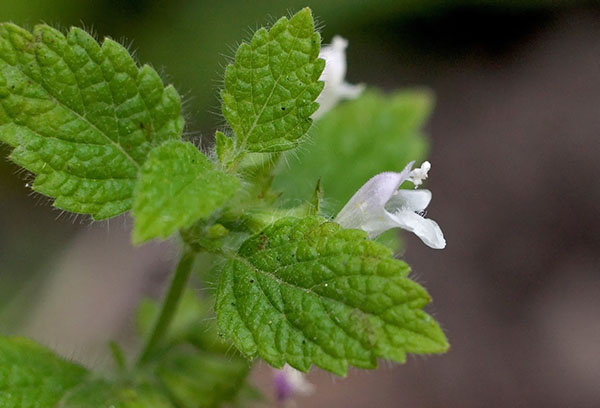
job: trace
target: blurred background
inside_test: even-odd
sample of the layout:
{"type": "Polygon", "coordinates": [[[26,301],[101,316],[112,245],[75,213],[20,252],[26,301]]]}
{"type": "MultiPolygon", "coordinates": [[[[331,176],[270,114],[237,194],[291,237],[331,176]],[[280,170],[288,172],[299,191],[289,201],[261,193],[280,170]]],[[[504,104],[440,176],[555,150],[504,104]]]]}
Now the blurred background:
{"type": "MultiPolygon", "coordinates": [[[[405,365],[384,364],[375,372],[353,370],[345,380],[314,369],[309,378],[318,387],[315,395],[296,400],[300,407],[599,407],[600,403],[600,3],[591,1],[527,0],[319,0],[194,1],[190,0],[1,0],[0,19],[30,27],[42,21],[61,28],[77,25],[93,30],[99,38],[110,36],[128,45],[139,61],[150,63],[184,95],[188,137],[207,144],[222,122],[217,94],[223,69],[241,39],[247,39],[254,29],[309,4],[321,23],[325,43],[336,33],[348,38],[348,80],[389,90],[425,86],[435,91],[437,103],[427,128],[433,167],[428,185],[435,195],[428,214],[443,227],[449,246],[443,251],[430,250],[413,236],[405,236],[405,258],[412,265],[416,279],[427,287],[435,302],[427,309],[443,324],[453,348],[445,356],[410,358],[405,365]]],[[[133,311],[141,295],[159,295],[177,252],[170,243],[152,244],[133,249],[129,243],[130,220],[126,217],[93,224],[87,219],[59,213],[46,198],[30,194],[26,176],[6,160],[0,160],[0,327],[3,334],[27,334],[71,358],[97,366],[107,362],[107,339],[129,337],[133,328],[133,311]]],[[[269,394],[270,370],[260,365],[252,377],[269,394]]],[[[4,158],[10,151],[2,145],[0,152],[4,158]]]]}

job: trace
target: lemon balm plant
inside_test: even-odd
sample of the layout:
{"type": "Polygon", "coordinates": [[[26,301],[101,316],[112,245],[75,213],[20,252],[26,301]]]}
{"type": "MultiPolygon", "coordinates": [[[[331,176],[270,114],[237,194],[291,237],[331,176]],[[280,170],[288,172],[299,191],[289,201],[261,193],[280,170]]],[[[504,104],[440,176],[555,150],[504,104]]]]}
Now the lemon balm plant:
{"type": "Polygon", "coordinates": [[[344,82],[346,41],[339,37],[323,48],[309,8],[280,19],[268,29],[262,28],[240,46],[225,73],[221,109],[229,127],[216,132],[214,148],[204,152],[182,138],[184,125],[179,94],[148,65],[138,66],[124,47],[108,38],[99,43],[82,29],[72,28],[65,34],[43,24],[30,32],[10,23],[0,25],[0,140],[12,148],[10,159],[34,175],[32,190],[53,199],[55,208],[101,220],[129,212],[134,220],[133,243],[140,245],[149,240],[179,236],[182,254],[162,302],[142,301],[137,316],[142,345],[137,356],[126,356],[114,342],[115,373],[99,373],[62,358],[25,338],[0,337],[0,407],[212,407],[226,404],[246,406],[253,393],[246,379],[253,360],[259,357],[276,369],[275,383],[279,400],[312,388],[301,375],[315,366],[344,377],[350,367],[375,369],[380,358],[402,363],[408,354],[444,353],[449,345],[437,322],[422,309],[431,301],[425,289],[409,278],[409,265],[393,256],[398,242],[377,238],[384,231],[397,227],[412,231],[433,249],[446,246],[440,227],[422,214],[432,197],[428,190],[400,189],[404,181],[418,187],[427,176],[429,162],[414,170],[412,160],[423,158],[427,147],[420,129],[429,112],[432,97],[425,91],[407,91],[386,95],[344,82]],[[199,297],[190,287],[190,274],[198,253],[210,253],[215,264],[207,271],[219,281],[209,296],[199,297]],[[353,99],[336,107],[340,99],[353,99]]]}

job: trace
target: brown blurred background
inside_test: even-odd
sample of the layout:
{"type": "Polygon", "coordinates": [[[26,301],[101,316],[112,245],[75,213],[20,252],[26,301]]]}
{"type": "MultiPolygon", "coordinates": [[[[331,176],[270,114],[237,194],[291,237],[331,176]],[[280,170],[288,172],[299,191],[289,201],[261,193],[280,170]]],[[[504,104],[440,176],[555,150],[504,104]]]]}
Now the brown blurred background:
{"type": "MultiPolygon", "coordinates": [[[[449,246],[443,251],[432,251],[407,234],[405,259],[412,265],[416,279],[427,287],[435,300],[430,310],[446,329],[453,347],[447,355],[426,358],[412,357],[404,366],[383,363],[377,372],[354,371],[344,380],[316,370],[309,377],[317,386],[317,394],[297,400],[298,407],[600,407],[600,6],[598,2],[534,0],[510,1],[374,0],[284,1],[98,0],[2,0],[0,18],[29,26],[42,21],[58,26],[80,25],[130,44],[140,61],[151,63],[185,95],[189,138],[210,137],[213,129],[222,123],[216,96],[223,65],[241,38],[247,38],[252,29],[308,4],[322,23],[325,42],[338,33],[349,39],[349,80],[389,89],[413,86],[429,86],[437,94],[437,105],[429,126],[433,168],[428,186],[435,194],[428,214],[443,227],[449,246]]],[[[126,338],[133,328],[132,312],[140,296],[158,294],[176,256],[169,242],[132,249],[129,244],[127,217],[96,224],[52,210],[48,200],[28,193],[27,178],[11,163],[0,161],[0,328],[3,333],[26,333],[74,359],[102,367],[108,360],[105,345],[108,338],[126,338]]],[[[262,365],[253,377],[269,393],[269,370],[262,365]]],[[[9,149],[0,147],[3,157],[9,149]]]]}

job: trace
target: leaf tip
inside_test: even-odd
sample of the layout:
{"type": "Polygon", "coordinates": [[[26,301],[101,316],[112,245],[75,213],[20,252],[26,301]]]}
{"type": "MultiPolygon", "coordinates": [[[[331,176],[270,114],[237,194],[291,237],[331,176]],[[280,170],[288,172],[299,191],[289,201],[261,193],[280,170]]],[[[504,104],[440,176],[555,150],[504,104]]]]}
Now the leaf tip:
{"type": "Polygon", "coordinates": [[[310,25],[312,31],[314,25],[314,21],[312,11],[309,7],[305,7],[299,11],[289,20],[292,25],[306,25],[304,24],[310,25]]]}

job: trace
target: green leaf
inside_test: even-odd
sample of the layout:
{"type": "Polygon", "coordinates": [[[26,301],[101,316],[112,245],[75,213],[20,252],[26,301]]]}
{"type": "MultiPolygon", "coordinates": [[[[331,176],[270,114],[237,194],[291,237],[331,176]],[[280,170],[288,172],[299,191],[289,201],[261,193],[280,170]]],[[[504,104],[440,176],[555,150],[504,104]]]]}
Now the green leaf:
{"type": "Polygon", "coordinates": [[[323,83],[318,80],[325,66],[325,61],[318,58],[321,39],[319,34],[314,31],[314,23],[310,9],[305,8],[288,20],[284,17],[278,20],[269,31],[263,27],[255,33],[250,43],[242,43],[236,52],[235,61],[226,68],[225,77],[225,87],[221,94],[223,102],[222,109],[224,115],[237,137],[237,146],[240,151],[267,152],[287,150],[296,147],[301,137],[305,135],[312,123],[311,115],[317,110],[318,105],[315,101],[323,87],[323,83]]]}
{"type": "Polygon", "coordinates": [[[63,408],[176,408],[166,396],[164,390],[145,384],[134,386],[114,384],[103,380],[96,380],[85,384],[75,389],[68,395],[57,405],[48,405],[48,407],[63,408]]]}
{"type": "Polygon", "coordinates": [[[177,407],[188,408],[205,408],[222,406],[224,402],[231,402],[235,400],[239,391],[243,388],[249,369],[249,363],[239,357],[233,358],[224,354],[220,355],[212,353],[198,352],[193,353],[181,351],[170,353],[157,369],[157,376],[168,390],[177,407]]]}
{"type": "Polygon", "coordinates": [[[225,166],[228,166],[234,158],[235,152],[234,140],[223,133],[224,132],[217,131],[215,135],[215,148],[217,156],[219,162],[225,166]]]}
{"type": "Polygon", "coordinates": [[[0,337],[0,407],[7,408],[25,408],[54,407],[67,391],[81,383],[86,377],[88,373],[84,368],[60,358],[50,351],[25,338],[7,337],[0,337]]]}
{"type": "Polygon", "coordinates": [[[435,320],[421,309],[430,302],[430,297],[422,287],[408,278],[409,268],[404,262],[392,258],[390,249],[367,239],[366,233],[356,230],[345,230],[336,224],[313,216],[304,219],[284,218],[247,240],[236,254],[225,264],[217,293],[216,309],[219,329],[248,357],[260,356],[273,366],[282,367],[286,362],[300,370],[307,371],[313,364],[339,375],[345,375],[349,365],[365,368],[376,368],[378,358],[385,358],[404,363],[406,353],[428,354],[445,352],[449,348],[446,338],[435,320]]]}
{"type": "MultiPolygon", "coordinates": [[[[217,334],[212,304],[198,296],[192,289],[188,289],[181,298],[181,302],[164,341],[163,353],[159,352],[154,360],[153,375],[161,381],[176,405],[186,407],[207,407],[220,406],[224,402],[232,402],[245,386],[245,379],[249,371],[249,365],[246,359],[231,350],[231,344],[223,341],[217,334]],[[194,346],[185,348],[181,345],[194,346]]],[[[138,328],[143,337],[150,331],[154,320],[159,311],[158,303],[145,299],[138,310],[138,328]]]]}
{"type": "Polygon", "coordinates": [[[37,25],[31,33],[11,23],[0,24],[0,140],[15,148],[9,158],[36,175],[32,190],[55,199],[54,207],[73,212],[92,215],[93,219],[104,219],[128,211],[132,204],[132,196],[138,173],[151,149],[165,141],[180,138],[184,123],[181,113],[180,97],[172,86],[164,87],[158,74],[147,65],[139,69],[126,49],[108,38],[100,45],[82,29],[73,28],[65,35],[45,25],[37,25]]]}
{"type": "Polygon", "coordinates": [[[319,120],[318,126],[313,127],[310,134],[313,143],[305,145],[288,158],[274,181],[274,189],[284,192],[284,197],[293,205],[309,200],[317,180],[321,179],[326,199],[326,208],[332,214],[337,213],[356,191],[370,178],[376,174],[385,171],[401,171],[410,160],[424,160],[428,144],[421,128],[431,112],[433,101],[431,93],[424,91],[404,91],[386,95],[374,90],[368,90],[358,99],[343,103],[319,120]]]}
{"type": "Polygon", "coordinates": [[[5,408],[114,408],[174,408],[165,395],[165,391],[143,383],[126,385],[114,383],[99,379],[91,380],[89,372],[84,368],[61,358],[30,340],[23,338],[0,337],[0,407],[5,408]]]}
{"type": "Polygon", "coordinates": [[[396,229],[392,229],[383,233],[376,238],[375,241],[391,249],[393,253],[397,255],[403,251],[404,247],[403,242],[400,237],[399,231],[396,229]]]}
{"type": "Polygon", "coordinates": [[[231,197],[239,186],[239,181],[233,176],[215,169],[212,163],[190,142],[171,141],[163,144],[151,152],[142,168],[139,182],[136,188],[133,209],[135,224],[133,239],[135,244],[157,237],[166,238],[178,229],[191,226],[198,219],[208,217],[231,197]]]}

